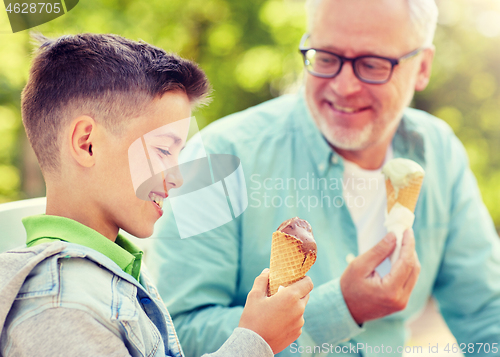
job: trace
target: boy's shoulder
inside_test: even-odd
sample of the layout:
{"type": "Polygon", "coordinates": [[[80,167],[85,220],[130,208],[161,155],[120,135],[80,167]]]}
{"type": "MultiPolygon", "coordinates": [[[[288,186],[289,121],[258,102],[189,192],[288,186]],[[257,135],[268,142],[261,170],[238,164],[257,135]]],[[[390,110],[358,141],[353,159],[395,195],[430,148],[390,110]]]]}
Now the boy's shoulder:
{"type": "MultiPolygon", "coordinates": [[[[105,256],[86,247],[59,241],[8,251],[0,255],[0,299],[3,303],[0,310],[0,326],[4,325],[8,313],[16,301],[23,301],[22,310],[33,310],[41,308],[70,307],[90,312],[99,320],[112,315],[110,310],[118,289],[126,296],[135,296],[137,287],[132,283],[127,282],[127,275],[123,273],[123,279],[115,279],[120,271],[111,265],[105,256]]],[[[133,298],[129,300],[130,310],[135,309],[133,298]]],[[[127,306],[126,298],[123,303],[127,306]]]]}
{"type": "Polygon", "coordinates": [[[81,249],[76,245],[60,241],[51,243],[45,243],[36,246],[16,249],[0,254],[0,339],[0,354],[12,355],[59,355],[62,351],[69,355],[79,355],[84,351],[90,355],[98,355],[104,349],[108,349],[111,355],[124,355],[128,353],[121,336],[118,324],[111,321],[111,296],[108,300],[106,289],[96,293],[96,285],[102,290],[105,280],[109,285],[111,279],[103,279],[107,270],[89,259],[78,259],[85,257],[85,249],[81,249]],[[46,331],[58,331],[54,336],[46,331]],[[89,279],[80,279],[83,273],[89,279]],[[99,270],[105,274],[95,274],[99,270]],[[75,276],[76,270],[81,275],[75,276]]]}
{"type": "MultiPolygon", "coordinates": [[[[0,340],[0,351],[13,345],[12,340],[17,336],[38,335],[29,329],[38,324],[46,326],[63,317],[65,321],[78,321],[80,336],[74,343],[76,347],[83,349],[87,346],[97,346],[100,337],[91,342],[85,339],[87,333],[95,335],[107,335],[122,347],[126,346],[138,351],[142,355],[156,355],[151,352],[157,350],[159,355],[165,355],[163,346],[164,338],[171,333],[165,330],[173,327],[161,325],[157,326],[152,324],[150,319],[137,300],[145,300],[144,304],[156,301],[137,281],[118,267],[111,259],[92,249],[72,243],[58,241],[53,243],[45,243],[32,247],[13,250],[0,254],[0,329],[2,333],[0,340]],[[97,325],[102,333],[94,333],[97,325]]],[[[43,343],[55,342],[53,336],[49,336],[43,343]]],[[[64,334],[61,325],[53,328],[64,334]]],[[[160,307],[155,311],[166,314],[160,307]]],[[[159,302],[155,302],[155,306],[160,306],[159,302]]],[[[60,351],[56,345],[55,351],[60,351]]],[[[43,345],[48,348],[54,347],[43,345]]]]}
{"type": "Polygon", "coordinates": [[[29,247],[14,249],[0,254],[0,300],[5,302],[7,299],[14,300],[18,292],[24,284],[28,277],[33,274],[34,269],[42,262],[48,258],[62,252],[66,246],[64,242],[56,242],[52,244],[43,244],[33,247],[29,247]]]}

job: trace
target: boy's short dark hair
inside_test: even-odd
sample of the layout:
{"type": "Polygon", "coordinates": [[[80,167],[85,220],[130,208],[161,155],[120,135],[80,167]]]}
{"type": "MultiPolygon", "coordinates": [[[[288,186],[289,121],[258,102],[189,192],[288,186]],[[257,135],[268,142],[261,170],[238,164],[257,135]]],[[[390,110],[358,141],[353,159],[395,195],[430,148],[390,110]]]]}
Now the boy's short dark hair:
{"type": "Polygon", "coordinates": [[[193,105],[200,104],[206,99],[211,87],[203,71],[194,63],[143,42],[136,42],[113,34],[78,34],[52,39],[39,35],[34,36],[41,45],[35,54],[27,84],[22,93],[22,116],[27,135],[38,159],[42,172],[54,171],[59,168],[60,134],[65,125],[77,115],[89,115],[113,133],[119,135],[131,118],[139,116],[153,100],[172,90],[184,91],[193,105]]]}

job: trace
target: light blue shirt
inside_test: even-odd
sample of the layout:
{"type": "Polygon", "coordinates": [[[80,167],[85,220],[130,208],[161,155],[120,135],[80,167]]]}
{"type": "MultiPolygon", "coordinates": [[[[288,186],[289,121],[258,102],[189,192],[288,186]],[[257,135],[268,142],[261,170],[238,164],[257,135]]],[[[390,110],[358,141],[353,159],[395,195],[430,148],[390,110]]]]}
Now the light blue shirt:
{"type": "MultiPolygon", "coordinates": [[[[310,222],[318,247],[317,261],[308,274],[315,285],[305,312],[305,324],[301,338],[282,352],[279,356],[320,355],[326,352],[349,356],[378,356],[390,346],[394,356],[407,338],[405,327],[407,320],[419,313],[431,295],[436,297],[445,320],[459,343],[489,343],[490,347],[500,342],[500,242],[489,214],[481,199],[476,181],[469,167],[465,150],[448,125],[427,113],[413,109],[406,110],[392,142],[395,157],[409,158],[419,163],[427,171],[415,213],[414,229],[418,256],[422,266],[420,275],[407,306],[403,311],[366,323],[360,328],[352,318],[341,293],[339,280],[351,255],[358,255],[356,227],[342,198],[343,159],[331,149],[313,122],[302,93],[281,97],[217,121],[202,131],[202,139],[208,153],[227,153],[239,157],[244,171],[249,205],[243,214],[228,224],[196,237],[179,240],[173,216],[163,226],[148,261],[157,282],[159,291],[173,317],[182,344],[188,357],[216,350],[238,324],[247,295],[262,269],[269,266],[272,234],[285,219],[297,216],[310,222]]],[[[194,152],[200,149],[189,145],[186,150],[194,152]]],[[[168,216],[169,206],[167,200],[164,213],[168,216]]],[[[492,356],[482,351],[477,355],[492,356]]]]}

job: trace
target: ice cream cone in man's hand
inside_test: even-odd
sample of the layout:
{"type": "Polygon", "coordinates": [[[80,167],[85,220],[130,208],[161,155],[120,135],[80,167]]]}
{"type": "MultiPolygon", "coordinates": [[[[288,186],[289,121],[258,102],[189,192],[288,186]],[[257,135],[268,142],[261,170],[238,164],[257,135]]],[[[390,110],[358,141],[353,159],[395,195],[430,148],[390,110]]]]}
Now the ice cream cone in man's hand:
{"type": "Polygon", "coordinates": [[[414,216],[414,212],[424,177],[425,173],[422,167],[414,161],[408,159],[398,158],[389,161],[382,169],[385,178],[387,197],[387,208],[385,225],[389,232],[394,232],[397,239],[397,243],[396,248],[391,256],[391,263],[395,262],[399,256],[404,231],[413,226],[414,216]]]}

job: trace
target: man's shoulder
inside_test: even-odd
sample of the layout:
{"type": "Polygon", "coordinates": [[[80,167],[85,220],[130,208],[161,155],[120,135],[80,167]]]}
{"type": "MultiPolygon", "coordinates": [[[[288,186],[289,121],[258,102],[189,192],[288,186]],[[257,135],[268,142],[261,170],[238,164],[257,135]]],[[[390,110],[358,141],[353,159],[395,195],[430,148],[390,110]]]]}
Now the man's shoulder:
{"type": "Polygon", "coordinates": [[[424,133],[430,135],[445,137],[453,136],[454,134],[452,128],[443,120],[423,110],[412,108],[407,108],[405,112],[405,119],[410,128],[424,133]]]}
{"type": "Polygon", "coordinates": [[[222,118],[208,125],[202,132],[202,136],[204,140],[211,141],[215,139],[219,142],[245,142],[248,140],[256,141],[261,140],[265,140],[271,136],[283,133],[295,129],[296,124],[292,119],[293,112],[299,99],[299,94],[288,94],[267,101],[247,109],[222,118]]]}
{"type": "Polygon", "coordinates": [[[459,138],[455,134],[452,128],[443,120],[424,111],[415,109],[407,109],[404,118],[405,131],[406,139],[411,142],[417,143],[416,147],[422,147],[425,164],[428,171],[426,175],[430,177],[430,171],[437,173],[442,183],[448,182],[444,179],[448,176],[450,180],[455,180],[461,169],[468,165],[467,153],[459,138]]]}
{"type": "Polygon", "coordinates": [[[407,108],[404,115],[404,124],[407,132],[416,132],[423,139],[423,143],[425,146],[425,150],[428,154],[432,152],[435,157],[449,157],[458,154],[457,149],[462,145],[451,127],[443,120],[425,111],[412,108],[407,108]]]}

